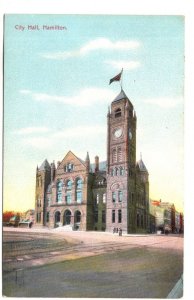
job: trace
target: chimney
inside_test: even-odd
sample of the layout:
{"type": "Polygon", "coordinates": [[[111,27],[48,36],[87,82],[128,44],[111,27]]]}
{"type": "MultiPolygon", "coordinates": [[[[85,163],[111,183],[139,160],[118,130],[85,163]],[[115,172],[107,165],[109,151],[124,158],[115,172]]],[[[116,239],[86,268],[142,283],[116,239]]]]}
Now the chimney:
{"type": "Polygon", "coordinates": [[[96,174],[99,170],[99,157],[97,156],[95,156],[95,172],[96,174]]]}

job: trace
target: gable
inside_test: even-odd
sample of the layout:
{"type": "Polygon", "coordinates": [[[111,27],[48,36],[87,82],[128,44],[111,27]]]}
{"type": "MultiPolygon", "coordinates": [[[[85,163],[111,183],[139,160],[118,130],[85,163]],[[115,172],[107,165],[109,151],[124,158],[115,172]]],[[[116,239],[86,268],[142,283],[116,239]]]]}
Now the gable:
{"type": "Polygon", "coordinates": [[[71,151],[69,151],[60,163],[58,167],[57,166],[57,171],[63,171],[61,170],[68,172],[84,171],[86,170],[86,166],[84,162],[84,161],[79,158],[71,151]]]}

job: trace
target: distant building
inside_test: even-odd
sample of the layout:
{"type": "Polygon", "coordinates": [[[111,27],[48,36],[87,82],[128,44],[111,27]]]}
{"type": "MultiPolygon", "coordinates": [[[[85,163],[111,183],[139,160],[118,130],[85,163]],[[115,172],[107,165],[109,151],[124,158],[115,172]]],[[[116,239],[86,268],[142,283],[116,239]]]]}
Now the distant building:
{"type": "Polygon", "coordinates": [[[180,213],[176,211],[175,207],[173,203],[165,202],[160,201],[162,200],[150,200],[150,215],[153,221],[151,224],[151,231],[153,232],[154,225],[155,225],[155,231],[160,230],[163,232],[166,230],[166,231],[174,233],[179,233],[181,226],[181,222],[180,213]],[[155,224],[153,224],[152,223],[155,221],[155,224]]]}
{"type": "Polygon", "coordinates": [[[149,228],[149,175],[142,158],[136,163],[136,115],[132,104],[126,95],[122,89],[120,93],[113,101],[107,115],[107,161],[99,162],[99,157],[95,156],[95,163],[91,164],[88,152],[84,161],[73,153],[70,150],[56,167],[54,162],[50,164],[45,160],[40,167],[37,167],[36,174],[36,185],[35,208],[36,224],[52,227],[63,226],[77,230],[105,230],[111,232],[116,228],[121,228],[124,233],[147,232],[149,228]]]}

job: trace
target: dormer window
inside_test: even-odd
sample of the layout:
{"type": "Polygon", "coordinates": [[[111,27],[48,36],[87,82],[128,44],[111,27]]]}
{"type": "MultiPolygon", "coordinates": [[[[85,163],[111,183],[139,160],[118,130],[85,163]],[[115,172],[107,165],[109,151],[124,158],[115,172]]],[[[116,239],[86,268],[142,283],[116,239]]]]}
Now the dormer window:
{"type": "Polygon", "coordinates": [[[119,108],[115,110],[115,118],[121,117],[121,109],[119,108]]]}

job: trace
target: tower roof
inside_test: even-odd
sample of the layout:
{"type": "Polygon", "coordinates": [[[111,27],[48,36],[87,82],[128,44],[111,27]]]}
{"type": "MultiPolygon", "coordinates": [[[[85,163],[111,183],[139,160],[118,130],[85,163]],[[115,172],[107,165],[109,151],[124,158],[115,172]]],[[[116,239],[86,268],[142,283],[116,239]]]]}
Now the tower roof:
{"type": "Polygon", "coordinates": [[[142,158],[140,158],[140,159],[137,163],[138,168],[139,166],[140,171],[147,172],[148,174],[148,171],[143,161],[142,162],[142,158]]]}
{"type": "Polygon", "coordinates": [[[124,91],[121,89],[121,91],[113,101],[114,102],[115,102],[122,99],[126,99],[127,98],[129,100],[124,91]]]}
{"type": "Polygon", "coordinates": [[[131,102],[123,90],[122,88],[121,91],[113,101],[112,103],[114,103],[118,101],[124,99],[126,99],[130,102],[128,102],[132,108],[133,106],[131,102]]]}
{"type": "Polygon", "coordinates": [[[46,158],[41,165],[39,169],[41,171],[45,170],[46,169],[50,169],[50,166],[46,158]]]}

